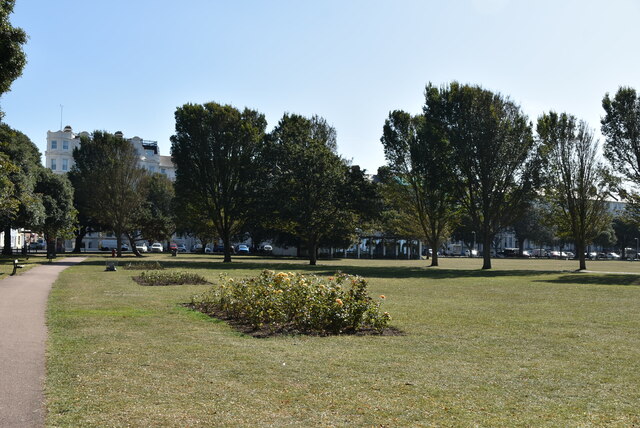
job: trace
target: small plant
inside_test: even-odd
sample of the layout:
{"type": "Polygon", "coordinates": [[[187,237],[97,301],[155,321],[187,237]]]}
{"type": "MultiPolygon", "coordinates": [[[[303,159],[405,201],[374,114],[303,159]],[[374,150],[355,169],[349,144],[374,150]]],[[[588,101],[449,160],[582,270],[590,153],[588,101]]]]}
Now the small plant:
{"type": "Polygon", "coordinates": [[[340,274],[324,279],[314,275],[309,276],[284,272],[276,273],[270,270],[265,270],[257,277],[237,281],[222,274],[220,283],[203,294],[193,297],[191,306],[199,311],[212,315],[219,314],[256,329],[266,328],[271,332],[296,332],[318,334],[354,333],[365,330],[372,330],[380,334],[387,326],[391,318],[387,312],[380,312],[380,303],[385,297],[380,295],[380,300],[375,300],[367,294],[367,282],[363,277],[340,274]]]}
{"type": "Polygon", "coordinates": [[[164,268],[162,264],[157,261],[146,261],[144,262],[130,262],[123,266],[123,269],[128,270],[163,270],[164,268]]]}
{"type": "Polygon", "coordinates": [[[206,284],[209,282],[202,276],[194,273],[175,271],[144,271],[138,276],[133,278],[138,284],[148,286],[182,285],[187,284],[206,284]]]}

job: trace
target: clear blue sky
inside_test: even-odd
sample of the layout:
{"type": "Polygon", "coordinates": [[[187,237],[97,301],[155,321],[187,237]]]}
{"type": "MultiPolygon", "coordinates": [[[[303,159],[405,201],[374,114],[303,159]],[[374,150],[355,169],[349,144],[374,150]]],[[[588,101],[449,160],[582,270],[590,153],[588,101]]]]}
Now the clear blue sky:
{"type": "Polygon", "coordinates": [[[106,0],[18,0],[11,22],[25,29],[30,38],[26,48],[28,62],[23,75],[0,100],[7,124],[27,134],[44,151],[47,131],[60,129],[60,108],[63,104],[63,125],[71,125],[76,131],[101,129],[159,141],[161,154],[170,154],[169,138],[174,130],[174,110],[182,104],[214,101],[263,111],[272,129],[284,112],[322,116],[337,129],[339,153],[373,173],[385,161],[379,138],[388,111],[399,108],[416,114],[422,107],[424,85],[430,81],[439,85],[453,80],[480,85],[512,97],[533,120],[545,110],[568,111],[599,129],[602,96],[624,84],[640,89],[640,24],[640,1],[538,1],[494,0],[424,1],[324,0],[320,1],[106,0]]]}

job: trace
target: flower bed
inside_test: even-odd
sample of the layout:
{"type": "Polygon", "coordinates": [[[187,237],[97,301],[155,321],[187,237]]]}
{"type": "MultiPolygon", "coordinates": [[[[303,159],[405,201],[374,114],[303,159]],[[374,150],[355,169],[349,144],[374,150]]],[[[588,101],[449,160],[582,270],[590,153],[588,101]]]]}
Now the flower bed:
{"type": "Polygon", "coordinates": [[[133,278],[138,284],[146,286],[161,286],[172,285],[195,284],[207,284],[208,282],[203,276],[196,274],[187,272],[167,271],[144,271],[138,276],[133,278]]]}
{"type": "Polygon", "coordinates": [[[123,269],[128,270],[163,270],[164,268],[160,262],[156,261],[146,261],[144,262],[130,262],[123,266],[123,269]]]}
{"type": "Polygon", "coordinates": [[[325,279],[314,275],[306,275],[265,270],[259,276],[242,280],[236,280],[223,275],[220,282],[204,293],[193,297],[190,307],[210,315],[229,319],[254,330],[265,329],[271,333],[340,334],[366,331],[380,333],[387,327],[391,318],[388,312],[380,312],[380,305],[385,296],[375,300],[367,294],[367,282],[363,277],[340,274],[325,279]]]}

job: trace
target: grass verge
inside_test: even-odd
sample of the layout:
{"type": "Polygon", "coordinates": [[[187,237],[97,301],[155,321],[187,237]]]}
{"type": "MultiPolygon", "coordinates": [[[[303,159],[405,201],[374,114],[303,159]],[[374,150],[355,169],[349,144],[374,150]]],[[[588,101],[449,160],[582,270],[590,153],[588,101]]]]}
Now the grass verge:
{"type": "MultiPolygon", "coordinates": [[[[640,276],[607,274],[577,274],[568,271],[574,263],[550,261],[496,261],[494,272],[479,271],[479,260],[444,260],[440,269],[427,269],[425,261],[334,260],[311,268],[302,261],[246,258],[228,265],[208,256],[181,256],[179,261],[160,254],[149,259],[161,261],[168,270],[193,270],[214,282],[222,270],[237,278],[254,276],[263,268],[330,275],[338,270],[367,277],[372,293],[386,295],[385,308],[395,316],[391,325],[405,331],[405,336],[341,336],[319,337],[283,336],[259,340],[237,332],[225,323],[179,306],[208,286],[141,287],[133,282],[129,271],[104,272],[104,259],[97,258],[64,271],[52,290],[48,315],[49,331],[46,390],[49,426],[586,426],[632,426],[640,424],[637,407],[640,400],[640,276]]],[[[627,271],[636,265],[613,264],[600,267],[606,271],[627,271]]]]}

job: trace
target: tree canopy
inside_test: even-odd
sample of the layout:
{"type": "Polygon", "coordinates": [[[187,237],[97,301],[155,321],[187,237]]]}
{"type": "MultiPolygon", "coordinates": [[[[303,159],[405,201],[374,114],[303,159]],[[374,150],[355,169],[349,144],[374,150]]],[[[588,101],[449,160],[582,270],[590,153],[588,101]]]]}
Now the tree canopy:
{"type": "Polygon", "coordinates": [[[205,213],[224,242],[224,262],[231,262],[231,237],[241,229],[249,214],[251,205],[259,190],[259,178],[256,173],[255,161],[263,141],[266,125],[264,116],[256,111],[248,109],[241,111],[231,106],[211,102],[204,104],[186,104],[175,111],[176,120],[175,133],[171,138],[172,146],[172,159],[176,166],[176,193],[180,195],[180,200],[205,213]]]}
{"type": "MultiPolygon", "coordinates": [[[[20,28],[13,27],[9,18],[13,10],[15,4],[15,0],[0,0],[0,96],[10,90],[10,87],[14,80],[20,76],[26,64],[26,56],[23,50],[23,46],[27,40],[27,34],[20,28]]],[[[0,113],[0,118],[2,117],[2,113],[0,113]]]]}

